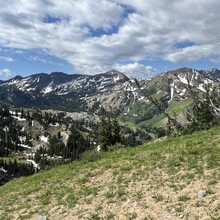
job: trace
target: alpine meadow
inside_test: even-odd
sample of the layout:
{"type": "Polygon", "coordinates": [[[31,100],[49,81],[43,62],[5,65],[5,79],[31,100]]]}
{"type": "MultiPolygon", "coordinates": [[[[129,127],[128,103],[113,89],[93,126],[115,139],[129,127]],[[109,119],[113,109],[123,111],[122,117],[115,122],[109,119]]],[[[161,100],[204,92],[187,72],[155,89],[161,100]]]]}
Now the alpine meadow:
{"type": "Polygon", "coordinates": [[[166,220],[220,220],[220,47],[220,12],[220,1],[216,0],[171,0],[126,0],[67,0],[63,1],[42,0],[0,1],[0,220],[166,220]]]}

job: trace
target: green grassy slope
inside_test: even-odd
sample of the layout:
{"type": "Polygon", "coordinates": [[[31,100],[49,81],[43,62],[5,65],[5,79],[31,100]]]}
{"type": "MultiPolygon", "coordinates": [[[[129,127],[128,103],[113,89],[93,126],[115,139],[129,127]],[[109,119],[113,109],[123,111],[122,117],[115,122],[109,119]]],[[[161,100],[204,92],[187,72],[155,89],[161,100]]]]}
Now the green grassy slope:
{"type": "MultiPolygon", "coordinates": [[[[166,111],[170,116],[174,116],[173,115],[175,111],[176,114],[178,118],[181,114],[184,115],[184,112],[191,103],[192,105],[192,100],[190,99],[187,99],[179,101],[172,100],[169,107],[166,111]]],[[[166,125],[167,121],[167,120],[164,114],[162,114],[158,116],[157,115],[152,118],[141,123],[142,124],[146,123],[147,125],[155,127],[162,127],[166,125]]]]}
{"type": "Polygon", "coordinates": [[[165,219],[167,216],[170,219],[219,219],[220,213],[220,127],[216,127],[207,131],[197,132],[191,135],[168,139],[155,142],[135,148],[128,148],[102,154],[100,158],[92,162],[85,160],[62,166],[28,177],[23,177],[17,180],[13,180],[0,188],[0,219],[37,219],[39,215],[45,215],[50,219],[144,219],[165,219]],[[205,190],[205,197],[199,199],[197,193],[201,190],[205,190]]]}

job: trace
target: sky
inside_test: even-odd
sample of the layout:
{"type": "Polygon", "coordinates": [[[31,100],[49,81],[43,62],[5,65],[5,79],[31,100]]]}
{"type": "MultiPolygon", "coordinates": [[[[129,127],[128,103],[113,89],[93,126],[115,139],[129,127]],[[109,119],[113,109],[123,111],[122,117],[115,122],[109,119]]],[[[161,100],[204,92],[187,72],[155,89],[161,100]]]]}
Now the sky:
{"type": "Polygon", "coordinates": [[[187,67],[198,69],[220,68],[220,0],[214,0],[64,0],[14,0],[8,1],[0,0],[0,80],[6,80],[17,75],[26,76],[37,73],[50,73],[56,71],[72,74],[87,74],[92,75],[105,72],[114,69],[136,78],[150,78],[164,71],[187,67]]]}

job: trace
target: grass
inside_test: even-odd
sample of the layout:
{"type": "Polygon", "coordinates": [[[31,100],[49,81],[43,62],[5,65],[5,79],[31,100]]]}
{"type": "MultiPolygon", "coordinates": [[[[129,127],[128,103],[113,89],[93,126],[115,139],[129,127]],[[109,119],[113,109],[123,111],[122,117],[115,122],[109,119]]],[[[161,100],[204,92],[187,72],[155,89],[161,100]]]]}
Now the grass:
{"type": "Polygon", "coordinates": [[[191,104],[192,104],[192,99],[183,99],[185,100],[178,101],[172,100],[172,101],[167,111],[167,113],[172,114],[173,114],[174,111],[176,114],[180,114],[181,113],[191,104]]]}
{"type": "MultiPolygon", "coordinates": [[[[172,116],[174,112],[178,115],[179,115],[184,112],[184,111],[192,102],[192,100],[190,99],[187,99],[179,101],[172,100],[172,101],[169,107],[166,111],[168,114],[172,116]]],[[[160,114],[162,115],[156,116],[144,122],[145,123],[146,123],[150,126],[160,127],[165,125],[166,123],[166,118],[164,114],[160,114]]]]}
{"type": "Polygon", "coordinates": [[[164,199],[162,195],[158,194],[155,195],[151,198],[155,199],[156,202],[164,201],[162,200],[164,199]]]}
{"type": "MultiPolygon", "coordinates": [[[[77,212],[76,207],[80,207],[88,215],[87,219],[118,219],[117,213],[118,213],[117,207],[123,204],[142,204],[143,207],[150,206],[147,202],[167,204],[167,190],[161,190],[165,187],[169,187],[169,192],[177,196],[176,206],[174,205],[176,213],[182,213],[186,204],[192,201],[194,207],[198,208],[203,205],[202,201],[193,201],[194,195],[182,192],[188,185],[200,180],[207,185],[207,195],[204,199],[210,199],[210,205],[213,199],[217,198],[215,187],[218,183],[220,179],[220,173],[219,169],[220,163],[220,127],[216,127],[206,131],[195,132],[191,135],[167,139],[162,141],[158,141],[134,148],[129,148],[119,149],[115,151],[103,153],[101,157],[94,161],[84,160],[54,168],[48,171],[43,171],[32,176],[19,178],[8,183],[0,188],[0,219],[8,220],[15,219],[17,213],[20,215],[19,219],[29,219],[33,216],[44,213],[53,219],[53,214],[51,210],[56,207],[60,207],[77,212]],[[112,208],[107,210],[106,204],[112,208]],[[89,208],[86,212],[87,205],[89,208]]],[[[124,213],[125,218],[133,219],[138,218],[141,213],[137,210],[124,213]]],[[[218,216],[220,209],[219,207],[210,206],[212,211],[212,218],[218,216]]],[[[78,214],[82,211],[78,209],[78,214]]]]}
{"type": "Polygon", "coordinates": [[[178,197],[178,200],[182,202],[186,202],[186,201],[190,200],[190,197],[187,195],[182,195],[178,197]]]}

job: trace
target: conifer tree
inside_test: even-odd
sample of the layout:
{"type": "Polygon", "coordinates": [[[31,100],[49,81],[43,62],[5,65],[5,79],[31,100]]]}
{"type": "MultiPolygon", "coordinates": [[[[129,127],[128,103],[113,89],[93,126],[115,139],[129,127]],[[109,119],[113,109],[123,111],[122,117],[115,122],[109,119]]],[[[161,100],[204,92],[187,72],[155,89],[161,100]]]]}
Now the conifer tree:
{"type": "Polygon", "coordinates": [[[100,119],[99,134],[99,142],[101,146],[101,148],[105,151],[107,151],[108,147],[107,149],[109,142],[108,144],[107,129],[107,121],[105,117],[101,117],[100,119]]]}
{"type": "Polygon", "coordinates": [[[99,143],[102,149],[102,150],[107,151],[109,146],[111,146],[117,143],[121,143],[122,139],[121,141],[120,127],[119,123],[116,118],[112,119],[111,119],[109,115],[106,119],[106,117],[102,117],[100,118],[99,135],[99,143]]]}
{"type": "Polygon", "coordinates": [[[112,137],[113,135],[112,139],[113,137],[112,143],[114,144],[119,143],[121,142],[121,138],[120,129],[121,131],[120,126],[118,121],[115,117],[112,122],[112,137]]]}

